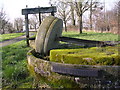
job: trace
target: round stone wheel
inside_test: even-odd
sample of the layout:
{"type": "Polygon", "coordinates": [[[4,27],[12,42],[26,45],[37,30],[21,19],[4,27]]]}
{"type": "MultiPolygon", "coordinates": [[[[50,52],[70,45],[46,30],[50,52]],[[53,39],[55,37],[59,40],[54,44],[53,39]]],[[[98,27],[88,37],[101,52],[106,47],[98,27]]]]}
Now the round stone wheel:
{"type": "Polygon", "coordinates": [[[62,35],[62,33],[63,23],[61,19],[56,18],[52,23],[50,26],[45,38],[44,49],[44,54],[49,54],[49,51],[52,49],[58,48],[59,42],[58,40],[55,40],[62,35]]]}
{"type": "Polygon", "coordinates": [[[41,54],[48,55],[49,50],[50,50],[57,47],[59,43],[58,39],[57,41],[56,38],[61,36],[62,32],[63,24],[62,20],[57,18],[58,17],[49,16],[48,17],[44,19],[44,20],[41,24],[37,33],[35,43],[35,51],[41,54]]]}
{"type": "Polygon", "coordinates": [[[45,18],[41,24],[38,30],[35,41],[35,51],[42,54],[43,52],[44,43],[47,31],[48,31],[49,27],[51,24],[56,18],[57,17],[49,16],[45,18]]]}

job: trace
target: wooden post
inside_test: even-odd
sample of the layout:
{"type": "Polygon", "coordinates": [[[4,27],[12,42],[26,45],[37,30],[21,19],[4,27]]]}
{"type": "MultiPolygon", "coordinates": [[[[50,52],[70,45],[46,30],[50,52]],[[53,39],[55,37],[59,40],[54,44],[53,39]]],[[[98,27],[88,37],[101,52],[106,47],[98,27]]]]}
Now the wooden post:
{"type": "Polygon", "coordinates": [[[41,13],[39,11],[39,27],[41,23],[41,13]]]}
{"type": "Polygon", "coordinates": [[[29,46],[29,23],[28,18],[28,14],[26,14],[25,17],[25,22],[26,34],[26,38],[27,46],[29,46]]]}
{"type": "Polygon", "coordinates": [[[51,15],[54,16],[54,12],[51,12],[51,15]]]}

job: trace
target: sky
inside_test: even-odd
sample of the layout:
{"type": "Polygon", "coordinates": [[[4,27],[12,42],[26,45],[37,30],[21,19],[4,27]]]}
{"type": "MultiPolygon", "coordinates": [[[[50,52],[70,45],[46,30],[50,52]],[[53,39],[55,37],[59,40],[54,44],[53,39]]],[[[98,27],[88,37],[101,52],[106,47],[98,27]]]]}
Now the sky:
{"type": "Polygon", "coordinates": [[[40,6],[43,7],[51,6],[49,4],[49,0],[0,0],[0,8],[3,8],[7,15],[7,17],[11,20],[9,21],[13,21],[15,18],[19,17],[23,17],[25,16],[21,14],[21,10],[27,7],[25,6],[28,5],[28,8],[32,8],[40,6]]]}
{"type": "MultiPolygon", "coordinates": [[[[8,19],[12,22],[13,22],[15,18],[21,17],[24,18],[24,15],[21,14],[21,10],[25,8],[27,4],[28,6],[28,8],[32,8],[40,6],[41,7],[46,7],[50,6],[49,1],[50,0],[0,0],[0,8],[3,8],[7,15],[8,19]]],[[[119,0],[105,0],[106,3],[106,7],[107,9],[111,9],[112,8],[114,3],[119,0]]],[[[100,0],[103,1],[104,1],[104,0],[100,0]]]]}

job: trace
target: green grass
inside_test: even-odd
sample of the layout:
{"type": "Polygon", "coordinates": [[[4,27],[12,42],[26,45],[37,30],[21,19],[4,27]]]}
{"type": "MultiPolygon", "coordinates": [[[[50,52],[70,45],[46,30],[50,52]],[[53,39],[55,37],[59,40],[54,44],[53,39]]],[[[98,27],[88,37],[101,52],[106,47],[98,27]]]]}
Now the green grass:
{"type": "MultiPolygon", "coordinates": [[[[90,31],[92,32],[85,32],[84,30],[82,34],[78,34],[80,33],[76,31],[67,31],[69,32],[64,32],[63,31],[62,36],[76,38],[90,40],[103,41],[120,41],[120,39],[119,39],[117,34],[107,33],[100,33],[94,32],[90,31]]],[[[32,36],[32,38],[36,36],[36,34],[32,36]]],[[[36,32],[35,31],[35,33],[36,33],[36,32]]]]}
{"type": "Polygon", "coordinates": [[[68,32],[64,32],[63,31],[62,36],[76,38],[90,40],[103,41],[120,41],[118,38],[118,35],[116,34],[108,33],[104,33],[90,32],[84,32],[81,34],[78,33],[80,32],[75,32],[72,31],[68,32]]]}
{"type": "Polygon", "coordinates": [[[24,35],[26,33],[14,33],[10,34],[4,34],[0,35],[0,41],[3,41],[11,39],[24,35]]]}
{"type": "Polygon", "coordinates": [[[30,51],[30,47],[27,47],[25,41],[21,41],[16,43],[3,47],[1,51],[2,53],[2,66],[3,76],[3,80],[2,82],[3,88],[16,88],[21,86],[28,87],[28,86],[27,86],[23,84],[29,83],[29,88],[30,87],[32,87],[32,82],[33,80],[31,76],[30,78],[29,72],[27,68],[27,59],[26,54],[28,51],[29,49],[30,51]]]}

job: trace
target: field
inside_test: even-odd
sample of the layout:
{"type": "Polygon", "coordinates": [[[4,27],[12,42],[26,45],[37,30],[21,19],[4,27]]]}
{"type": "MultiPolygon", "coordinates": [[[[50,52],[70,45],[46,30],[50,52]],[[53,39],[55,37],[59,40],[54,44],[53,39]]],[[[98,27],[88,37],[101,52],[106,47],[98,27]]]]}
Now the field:
{"type": "Polygon", "coordinates": [[[73,31],[69,32],[63,32],[62,35],[63,36],[75,38],[83,39],[90,40],[103,41],[120,41],[117,34],[107,33],[103,33],[89,32],[84,32],[81,34],[77,33],[79,32],[74,32],[73,31]]]}
{"type": "Polygon", "coordinates": [[[3,41],[11,39],[24,35],[26,33],[14,33],[10,34],[6,34],[0,35],[0,42],[3,41]]]}
{"type": "MultiPolygon", "coordinates": [[[[29,72],[27,68],[27,60],[26,53],[32,48],[28,47],[27,46],[25,40],[6,46],[1,48],[3,49],[0,50],[2,53],[2,64],[3,78],[2,83],[4,88],[33,88],[34,86],[34,82],[32,81],[34,81],[33,77],[29,75],[29,72]]],[[[118,35],[107,33],[99,33],[89,32],[85,32],[82,34],[78,34],[78,32],[63,32],[63,36],[71,37],[76,38],[86,39],[91,40],[108,41],[118,41],[118,35]]],[[[15,34],[6,34],[1,36],[3,37],[2,41],[5,40],[13,38],[13,36],[16,37],[23,35],[23,33],[18,34],[17,32],[17,34],[13,35],[15,34]]]]}

